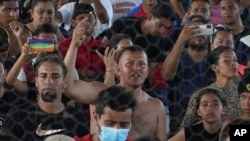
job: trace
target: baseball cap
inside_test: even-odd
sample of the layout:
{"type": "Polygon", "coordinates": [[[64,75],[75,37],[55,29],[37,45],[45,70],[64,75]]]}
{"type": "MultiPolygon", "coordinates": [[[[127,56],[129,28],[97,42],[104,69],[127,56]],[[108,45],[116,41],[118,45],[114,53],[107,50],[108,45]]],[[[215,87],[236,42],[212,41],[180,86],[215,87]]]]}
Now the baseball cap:
{"type": "Polygon", "coordinates": [[[244,70],[245,72],[242,79],[241,80],[238,86],[238,93],[239,95],[243,93],[244,92],[250,92],[250,68],[247,68],[244,70]]]}
{"type": "Polygon", "coordinates": [[[92,5],[87,3],[76,3],[74,8],[73,13],[72,19],[75,19],[78,15],[85,14],[95,15],[95,11],[92,5]]]}

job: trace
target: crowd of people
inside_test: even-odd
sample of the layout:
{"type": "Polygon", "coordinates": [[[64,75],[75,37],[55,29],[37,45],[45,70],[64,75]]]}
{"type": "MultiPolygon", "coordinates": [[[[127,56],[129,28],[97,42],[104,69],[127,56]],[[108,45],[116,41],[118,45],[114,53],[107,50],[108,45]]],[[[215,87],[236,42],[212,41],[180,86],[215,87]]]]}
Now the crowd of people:
{"type": "Polygon", "coordinates": [[[57,140],[74,141],[197,141],[225,141],[230,139],[229,133],[230,125],[241,124],[250,124],[250,0],[103,0],[0,0],[0,141],[53,141],[57,140]]]}

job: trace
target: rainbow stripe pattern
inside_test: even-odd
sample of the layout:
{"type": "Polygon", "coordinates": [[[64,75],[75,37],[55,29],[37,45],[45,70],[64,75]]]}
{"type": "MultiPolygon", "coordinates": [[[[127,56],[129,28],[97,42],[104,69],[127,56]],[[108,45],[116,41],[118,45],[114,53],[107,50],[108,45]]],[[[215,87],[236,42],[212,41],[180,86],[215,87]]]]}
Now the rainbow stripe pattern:
{"type": "Polygon", "coordinates": [[[53,40],[39,39],[29,39],[28,43],[30,48],[31,48],[31,51],[34,52],[52,52],[54,51],[54,47],[55,45],[53,40]]]}

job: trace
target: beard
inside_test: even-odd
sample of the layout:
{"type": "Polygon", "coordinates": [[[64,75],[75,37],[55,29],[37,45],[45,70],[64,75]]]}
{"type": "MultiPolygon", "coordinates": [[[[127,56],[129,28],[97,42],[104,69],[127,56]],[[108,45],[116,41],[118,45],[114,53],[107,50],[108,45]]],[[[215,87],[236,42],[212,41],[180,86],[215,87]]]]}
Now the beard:
{"type": "Polygon", "coordinates": [[[42,93],[41,97],[43,101],[47,102],[51,102],[55,101],[55,100],[57,97],[56,93],[52,92],[45,92],[47,93],[42,93]]]}
{"type": "Polygon", "coordinates": [[[201,51],[206,50],[209,42],[209,38],[207,39],[202,43],[189,42],[188,45],[192,50],[201,51]]]}

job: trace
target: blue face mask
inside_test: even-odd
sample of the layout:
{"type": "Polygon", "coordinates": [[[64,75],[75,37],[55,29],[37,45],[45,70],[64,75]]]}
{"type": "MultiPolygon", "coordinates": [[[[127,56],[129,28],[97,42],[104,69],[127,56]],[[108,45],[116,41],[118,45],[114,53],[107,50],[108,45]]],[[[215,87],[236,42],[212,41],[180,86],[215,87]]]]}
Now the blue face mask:
{"type": "Polygon", "coordinates": [[[124,141],[126,140],[130,129],[121,129],[113,128],[109,127],[101,126],[101,132],[99,136],[101,141],[124,141]]]}

